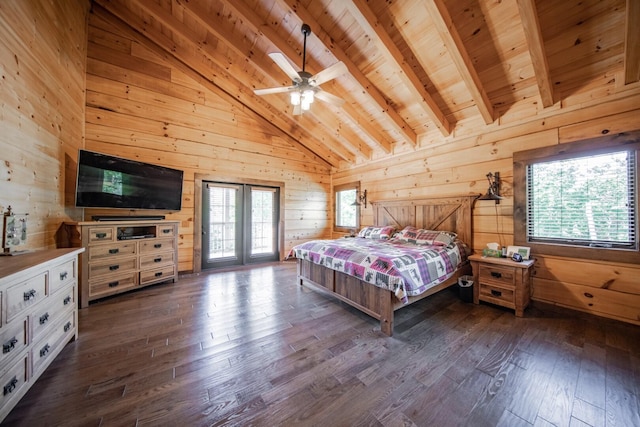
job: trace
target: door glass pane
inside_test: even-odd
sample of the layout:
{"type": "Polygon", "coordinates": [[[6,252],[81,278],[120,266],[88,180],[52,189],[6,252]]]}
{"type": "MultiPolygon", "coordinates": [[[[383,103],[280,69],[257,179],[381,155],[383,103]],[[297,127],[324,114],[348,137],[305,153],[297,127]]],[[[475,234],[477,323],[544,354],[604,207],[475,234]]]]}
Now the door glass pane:
{"type": "Polygon", "coordinates": [[[215,259],[236,256],[236,235],[237,219],[236,210],[238,191],[234,188],[209,186],[209,198],[210,202],[209,207],[210,212],[209,235],[209,248],[208,259],[215,259]]]}
{"type": "Polygon", "coordinates": [[[270,190],[251,189],[251,194],[251,255],[264,254],[274,253],[274,192],[270,190]]]}

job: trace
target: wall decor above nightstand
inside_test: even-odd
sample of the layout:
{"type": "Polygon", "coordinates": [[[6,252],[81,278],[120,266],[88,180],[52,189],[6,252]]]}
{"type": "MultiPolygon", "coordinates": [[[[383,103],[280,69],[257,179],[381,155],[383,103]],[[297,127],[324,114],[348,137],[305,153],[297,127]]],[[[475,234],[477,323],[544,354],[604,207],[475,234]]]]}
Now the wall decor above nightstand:
{"type": "Polygon", "coordinates": [[[474,303],[478,304],[481,301],[490,303],[513,309],[517,317],[522,317],[530,301],[531,285],[531,276],[535,260],[524,260],[520,262],[516,262],[508,258],[485,257],[476,253],[468,257],[472,265],[474,280],[474,303]]]}

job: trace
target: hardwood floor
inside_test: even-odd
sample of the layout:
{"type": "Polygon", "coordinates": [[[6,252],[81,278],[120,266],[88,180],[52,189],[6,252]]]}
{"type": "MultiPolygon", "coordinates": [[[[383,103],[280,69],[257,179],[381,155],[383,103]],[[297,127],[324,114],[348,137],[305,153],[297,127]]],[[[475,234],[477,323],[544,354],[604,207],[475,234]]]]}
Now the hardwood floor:
{"type": "Polygon", "coordinates": [[[181,425],[186,426],[214,425],[431,426],[640,426],[640,327],[537,304],[526,310],[524,318],[516,318],[512,311],[489,305],[465,304],[459,300],[454,290],[446,290],[397,312],[394,336],[390,338],[379,332],[379,322],[323,294],[297,285],[295,263],[287,262],[232,271],[182,276],[177,284],[160,285],[95,303],[80,311],[78,340],[69,344],[4,422],[8,425],[103,426],[181,425]]]}

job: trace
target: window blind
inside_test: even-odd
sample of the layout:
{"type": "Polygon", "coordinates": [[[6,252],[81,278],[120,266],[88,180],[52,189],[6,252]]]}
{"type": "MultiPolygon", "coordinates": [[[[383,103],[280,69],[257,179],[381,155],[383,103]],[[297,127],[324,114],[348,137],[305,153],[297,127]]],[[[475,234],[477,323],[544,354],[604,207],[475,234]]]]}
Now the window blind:
{"type": "Polygon", "coordinates": [[[617,152],[529,164],[527,168],[527,238],[529,242],[549,243],[608,248],[637,248],[636,214],[637,186],[635,151],[619,151],[617,152]]]}

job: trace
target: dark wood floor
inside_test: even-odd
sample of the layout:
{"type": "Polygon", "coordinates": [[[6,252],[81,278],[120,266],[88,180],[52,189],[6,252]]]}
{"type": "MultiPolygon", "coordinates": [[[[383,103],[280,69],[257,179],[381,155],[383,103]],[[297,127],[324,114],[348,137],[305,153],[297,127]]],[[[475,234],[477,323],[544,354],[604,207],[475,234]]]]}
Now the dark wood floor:
{"type": "Polygon", "coordinates": [[[161,285],[98,302],[80,311],[79,340],[71,341],[5,421],[7,425],[44,426],[224,425],[417,426],[636,426],[640,425],[640,327],[536,304],[527,310],[524,318],[516,318],[511,311],[492,306],[467,304],[460,301],[452,288],[396,312],[396,328],[392,339],[379,332],[378,322],[325,295],[296,285],[294,263],[288,262],[239,270],[181,277],[179,283],[161,285]]]}

